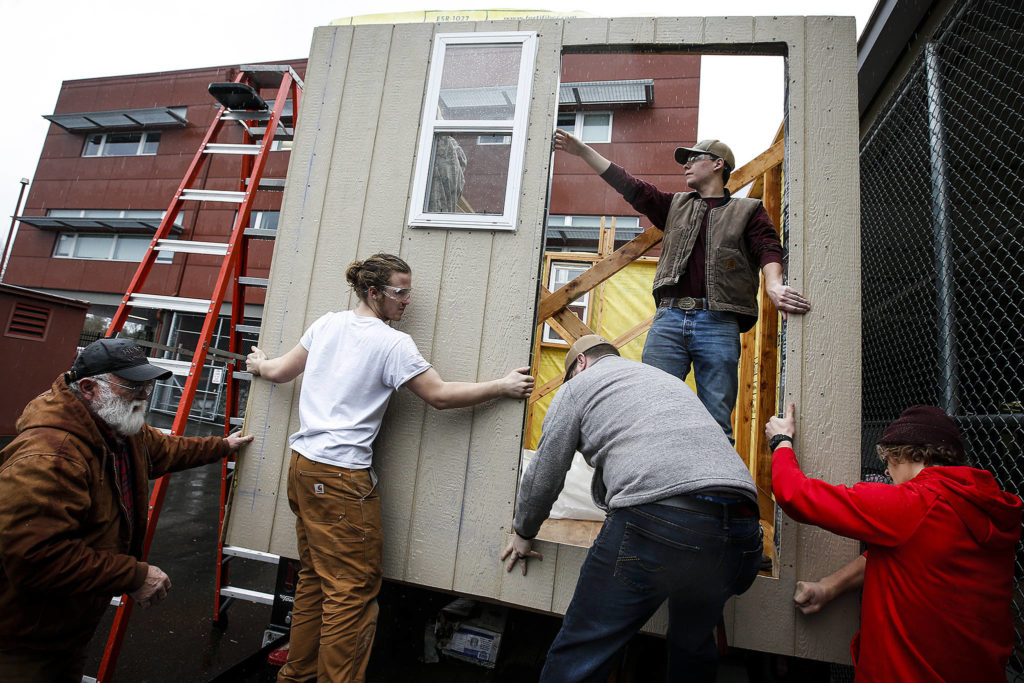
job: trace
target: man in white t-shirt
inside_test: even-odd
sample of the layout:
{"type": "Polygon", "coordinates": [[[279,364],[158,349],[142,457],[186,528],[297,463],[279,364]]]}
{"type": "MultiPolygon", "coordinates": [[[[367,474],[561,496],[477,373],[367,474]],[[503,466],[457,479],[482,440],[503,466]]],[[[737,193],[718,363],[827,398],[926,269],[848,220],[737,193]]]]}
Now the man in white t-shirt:
{"type": "Polygon", "coordinates": [[[535,385],[528,367],[518,368],[502,378],[484,382],[446,382],[421,355],[410,336],[389,326],[401,319],[411,298],[411,269],[401,258],[384,253],[350,264],[345,276],[360,300],[353,310],[326,314],[310,325],[295,348],[272,360],[256,346],[246,360],[250,372],[273,382],[288,382],[304,372],[299,408],[300,430],[290,437],[292,452],[288,481],[289,504],[295,515],[301,569],[293,607],[288,660],[278,675],[278,683],[296,683],[316,677],[320,682],[363,681],[375,632],[377,613],[376,597],[381,585],[381,512],[372,465],[372,446],[391,395],[404,385],[436,409],[470,406],[499,397],[526,399],[535,385]]]}

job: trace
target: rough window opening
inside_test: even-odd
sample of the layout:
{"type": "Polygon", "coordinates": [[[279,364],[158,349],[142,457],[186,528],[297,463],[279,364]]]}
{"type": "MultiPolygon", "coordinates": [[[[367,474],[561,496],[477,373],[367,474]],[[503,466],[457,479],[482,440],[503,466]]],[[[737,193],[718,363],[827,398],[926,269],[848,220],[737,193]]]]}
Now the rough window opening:
{"type": "MultiPolygon", "coordinates": [[[[785,109],[784,59],[780,57],[750,57],[672,53],[632,52],[618,53],[563,54],[561,80],[585,87],[588,81],[619,82],[643,77],[648,98],[627,102],[594,102],[585,111],[563,97],[556,121],[614,163],[666,192],[687,191],[683,168],[673,158],[675,147],[692,145],[700,139],[717,138],[729,143],[738,161],[729,185],[734,195],[760,197],[778,229],[783,228],[782,185],[782,122],[785,109]],[[754,111],[729,94],[748,91],[731,85],[767,78],[777,92],[754,111]],[[729,107],[742,109],[747,120],[737,123],[724,122],[729,107]],[[753,161],[770,148],[769,161],[753,161]]],[[[558,151],[553,158],[542,279],[552,294],[572,278],[586,271],[650,227],[650,220],[637,212],[582,161],[558,151]]],[[[732,418],[737,450],[751,471],[758,489],[762,525],[766,530],[765,553],[777,557],[774,529],[775,507],[771,494],[770,459],[763,437],[763,423],[776,409],[779,381],[779,317],[762,291],[758,299],[763,312],[757,326],[741,337],[740,392],[732,418]]],[[[661,244],[623,265],[618,271],[563,308],[577,314],[579,323],[613,341],[624,357],[639,360],[655,309],[651,288],[661,244]]],[[[589,484],[592,471],[578,455],[561,496],[538,538],[584,547],[591,544],[605,515],[590,501],[589,484]]],[[[539,389],[530,401],[521,473],[533,455],[540,436],[544,414],[558,386],[566,347],[553,327],[539,320],[533,353],[533,367],[539,389]]],[[[778,562],[773,562],[772,574],[778,575],[778,562]]],[[[694,388],[692,371],[687,381],[694,388]]]]}

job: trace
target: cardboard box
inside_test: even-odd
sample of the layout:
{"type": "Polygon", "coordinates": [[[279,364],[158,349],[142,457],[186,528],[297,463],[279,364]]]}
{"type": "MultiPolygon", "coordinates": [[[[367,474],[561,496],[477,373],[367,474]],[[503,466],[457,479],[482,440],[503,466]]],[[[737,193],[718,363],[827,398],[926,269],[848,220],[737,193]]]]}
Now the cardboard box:
{"type": "Polygon", "coordinates": [[[438,645],[444,655],[490,668],[494,668],[496,664],[507,615],[507,608],[476,602],[465,598],[461,598],[454,601],[441,610],[435,630],[438,645]]]}

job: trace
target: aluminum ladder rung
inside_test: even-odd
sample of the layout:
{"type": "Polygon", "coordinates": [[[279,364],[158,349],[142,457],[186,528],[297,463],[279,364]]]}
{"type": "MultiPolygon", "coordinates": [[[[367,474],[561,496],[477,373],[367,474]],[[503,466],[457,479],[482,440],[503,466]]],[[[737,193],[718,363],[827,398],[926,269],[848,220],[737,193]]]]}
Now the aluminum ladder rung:
{"type": "Polygon", "coordinates": [[[249,144],[211,143],[207,143],[204,149],[205,153],[216,154],[256,155],[257,155],[262,147],[262,144],[249,144]]]}
{"type": "Polygon", "coordinates": [[[272,111],[268,110],[264,111],[242,110],[227,110],[221,114],[221,120],[242,122],[251,121],[269,121],[272,115],[272,111]]]}
{"type": "Polygon", "coordinates": [[[222,256],[226,255],[229,245],[228,243],[179,240],[159,239],[155,248],[162,252],[176,252],[215,255],[222,256]]]}
{"type": "MultiPolygon", "coordinates": [[[[283,191],[285,184],[285,178],[261,178],[258,187],[260,190],[269,191],[283,191]]],[[[249,180],[247,177],[246,184],[248,187],[249,180]]]]}
{"type": "Polygon", "coordinates": [[[243,371],[233,371],[232,378],[237,380],[244,381],[252,381],[253,377],[252,373],[247,372],[243,371]]]}
{"type": "Polygon", "coordinates": [[[268,286],[269,278],[263,278],[242,276],[238,278],[238,283],[243,286],[265,288],[268,286]]]}
{"type": "Polygon", "coordinates": [[[232,426],[244,426],[244,418],[240,417],[229,417],[229,424],[232,426]]]}
{"type": "Polygon", "coordinates": [[[275,564],[280,560],[280,556],[275,554],[255,550],[236,546],[224,546],[222,550],[223,555],[275,564]]]}
{"type": "Polygon", "coordinates": [[[235,326],[235,332],[242,334],[260,334],[261,327],[257,325],[247,325],[239,324],[235,326]]]}
{"type": "MultiPolygon", "coordinates": [[[[294,140],[294,128],[282,125],[280,125],[275,133],[274,140],[290,141],[294,140]]],[[[249,132],[252,136],[262,138],[266,132],[266,126],[252,126],[249,128],[249,132]]],[[[286,150],[278,150],[282,152],[286,150]]]]}
{"type": "Polygon", "coordinates": [[[128,305],[145,308],[170,310],[182,312],[203,313],[209,313],[212,303],[210,300],[149,294],[134,293],[129,296],[128,305]]]}
{"type": "Polygon", "coordinates": [[[151,364],[164,369],[169,370],[176,376],[187,376],[191,368],[191,362],[187,361],[159,358],[152,357],[148,359],[151,364]]]}
{"type": "Polygon", "coordinates": [[[201,201],[217,201],[233,203],[242,203],[245,199],[246,193],[239,191],[226,191],[208,190],[192,188],[186,188],[182,190],[180,197],[182,200],[201,201]]]}
{"type": "Polygon", "coordinates": [[[273,594],[256,591],[230,586],[223,586],[220,591],[222,598],[234,598],[266,605],[273,605],[274,601],[274,596],[273,594]]]}

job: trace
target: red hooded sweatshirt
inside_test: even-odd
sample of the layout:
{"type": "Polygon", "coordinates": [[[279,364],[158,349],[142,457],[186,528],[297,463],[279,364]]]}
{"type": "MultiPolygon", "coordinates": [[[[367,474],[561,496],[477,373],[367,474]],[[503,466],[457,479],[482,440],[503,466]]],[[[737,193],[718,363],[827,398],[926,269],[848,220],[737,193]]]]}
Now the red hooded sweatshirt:
{"type": "Polygon", "coordinates": [[[1011,609],[1014,575],[1014,549],[1021,532],[1022,502],[1017,496],[1000,490],[990,472],[967,467],[927,467],[913,479],[901,485],[859,483],[852,487],[836,486],[803,475],[792,449],[783,447],[773,453],[773,489],[779,505],[793,519],[868,543],[862,600],[861,629],[851,644],[857,682],[932,681],[983,683],[1005,680],[1005,668],[1015,639],[1011,609]]]}

